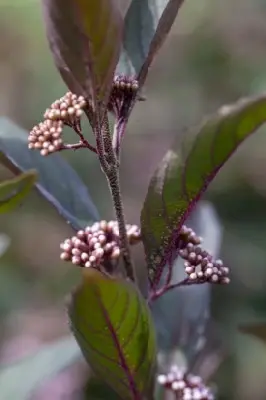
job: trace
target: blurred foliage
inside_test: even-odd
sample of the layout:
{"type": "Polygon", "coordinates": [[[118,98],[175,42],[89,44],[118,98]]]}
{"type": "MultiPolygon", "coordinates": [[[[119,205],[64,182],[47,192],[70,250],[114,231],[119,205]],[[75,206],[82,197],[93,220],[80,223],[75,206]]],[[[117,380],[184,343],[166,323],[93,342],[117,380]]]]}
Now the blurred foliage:
{"type": "MultiPolygon", "coordinates": [[[[146,89],[147,101],[137,106],[129,126],[122,154],[122,186],[128,222],[138,223],[140,210],[151,173],[176,135],[181,135],[204,116],[221,105],[236,100],[239,96],[263,92],[266,86],[265,70],[266,62],[265,42],[266,38],[266,0],[199,1],[187,0],[166,43],[151,70],[146,89]]],[[[212,308],[226,341],[234,353],[218,372],[219,398],[224,400],[243,399],[260,400],[266,398],[266,354],[265,345],[247,336],[241,335],[236,329],[238,323],[265,319],[266,309],[266,181],[263,174],[266,169],[266,133],[264,128],[260,133],[248,140],[219,175],[206,196],[213,202],[224,226],[224,235],[222,256],[232,269],[232,282],[228,287],[214,288],[212,308]]],[[[68,332],[64,301],[64,297],[78,280],[77,271],[59,260],[59,244],[72,231],[50,206],[34,192],[20,208],[10,215],[1,216],[1,232],[10,237],[11,245],[1,260],[0,276],[1,360],[11,360],[40,346],[42,342],[51,340],[68,332]]],[[[44,34],[40,4],[36,0],[0,0],[0,114],[11,118],[27,130],[40,121],[47,106],[67,91],[54,67],[44,34]]],[[[103,218],[113,218],[106,182],[93,154],[82,153],[84,158],[74,154],[64,154],[87,184],[103,218]]],[[[62,375],[57,384],[53,381],[41,388],[33,400],[60,399],[78,399],[75,389],[83,370],[83,364],[68,376],[62,375]],[[72,396],[62,391],[67,387],[72,396]]],[[[134,252],[138,265],[143,265],[143,252],[140,246],[134,252]]],[[[11,177],[10,173],[1,167],[0,180],[11,177]]],[[[144,276],[144,270],[140,268],[140,276],[144,276]]]]}

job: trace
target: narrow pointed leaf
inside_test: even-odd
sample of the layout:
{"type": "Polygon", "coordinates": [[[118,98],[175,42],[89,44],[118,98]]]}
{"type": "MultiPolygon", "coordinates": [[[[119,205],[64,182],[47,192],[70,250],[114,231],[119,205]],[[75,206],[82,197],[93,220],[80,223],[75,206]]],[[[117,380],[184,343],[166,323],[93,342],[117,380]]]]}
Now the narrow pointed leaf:
{"type": "Polygon", "coordinates": [[[262,342],[266,343],[266,322],[261,322],[259,323],[247,324],[243,325],[245,324],[239,326],[239,331],[242,333],[250,335],[256,338],[261,340],[262,342]]]}
{"type": "Polygon", "coordinates": [[[35,183],[37,178],[37,174],[35,170],[32,170],[25,172],[14,178],[0,183],[0,214],[8,212],[12,210],[21,204],[22,200],[27,196],[35,183]]]}
{"type": "Polygon", "coordinates": [[[119,56],[122,33],[122,18],[114,0],[42,0],[47,36],[54,59],[56,65],[63,79],[71,91],[77,94],[92,98],[98,112],[107,101],[111,87],[114,73],[119,56]]]}
{"type": "Polygon", "coordinates": [[[74,338],[72,337],[67,337],[45,345],[36,352],[11,364],[0,365],[0,396],[1,400],[13,400],[17,399],[22,400],[29,400],[36,389],[47,379],[51,378],[59,373],[67,367],[79,360],[82,356],[79,348],[74,338]]]}
{"type": "Polygon", "coordinates": [[[97,210],[90,197],[87,189],[76,173],[59,154],[50,155],[48,158],[43,157],[38,153],[28,149],[27,140],[27,132],[17,126],[6,118],[0,118],[0,163],[5,165],[13,172],[17,174],[21,171],[26,171],[30,169],[36,169],[38,173],[38,179],[36,183],[36,187],[39,191],[58,211],[74,228],[78,229],[85,226],[92,221],[98,220],[99,216],[97,210]]]}
{"type": "Polygon", "coordinates": [[[260,127],[266,120],[266,94],[259,97],[244,99],[231,106],[222,107],[218,112],[206,120],[198,130],[196,136],[190,136],[183,146],[169,150],[159,165],[151,180],[141,214],[141,224],[143,241],[148,265],[150,282],[156,286],[159,281],[165,265],[172,260],[176,249],[179,230],[197,202],[221,168],[243,141],[260,127]]]}
{"type": "Polygon", "coordinates": [[[149,310],[145,301],[134,285],[128,282],[109,278],[96,270],[89,269],[84,272],[84,279],[82,284],[73,295],[69,309],[69,313],[72,329],[83,354],[91,367],[98,376],[124,399],[143,399],[150,389],[153,382],[153,375],[156,356],[155,334],[149,310]]]}
{"type": "Polygon", "coordinates": [[[173,24],[179,10],[184,0],[132,0],[132,1],[125,18],[123,49],[121,53],[119,63],[117,68],[117,72],[129,75],[134,75],[139,77],[140,85],[144,82],[151,63],[154,57],[164,42],[173,24]]]}

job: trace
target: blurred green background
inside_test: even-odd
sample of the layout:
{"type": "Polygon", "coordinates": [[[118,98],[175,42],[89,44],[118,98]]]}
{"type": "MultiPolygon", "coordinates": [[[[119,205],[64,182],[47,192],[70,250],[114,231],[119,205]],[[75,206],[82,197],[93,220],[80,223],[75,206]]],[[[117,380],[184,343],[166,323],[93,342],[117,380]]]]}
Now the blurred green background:
{"type": "MultiPolygon", "coordinates": [[[[147,101],[137,105],[130,122],[122,153],[122,188],[128,222],[137,223],[151,173],[175,137],[181,134],[190,126],[199,123],[201,118],[223,104],[236,101],[239,97],[263,92],[266,88],[266,0],[187,0],[165,45],[152,66],[146,89],[147,101]]],[[[224,229],[222,256],[231,268],[232,283],[227,287],[213,288],[213,315],[220,324],[223,337],[232,347],[234,358],[218,372],[221,399],[262,400],[266,398],[266,348],[264,344],[236,332],[237,323],[266,318],[266,127],[242,145],[211,186],[206,196],[215,206],[224,229]]],[[[39,195],[33,192],[21,208],[9,215],[1,216],[0,231],[3,235],[3,242],[11,242],[0,263],[0,360],[12,360],[36,348],[41,344],[68,332],[65,310],[65,296],[78,280],[78,272],[66,263],[59,262],[59,245],[71,232],[70,228],[39,195]]],[[[65,93],[66,89],[55,68],[46,42],[39,0],[0,0],[0,115],[7,116],[28,130],[40,121],[47,106],[65,93]]],[[[64,154],[87,184],[92,197],[104,219],[114,218],[107,186],[94,155],[85,151],[78,156],[74,154],[64,154]]],[[[68,400],[78,397],[67,395],[78,387],[81,377],[77,366],[69,376],[62,376],[60,385],[54,380],[43,386],[33,398],[39,400],[55,399],[68,400]]],[[[142,247],[134,251],[138,262],[143,260],[142,247]]],[[[0,181],[10,175],[5,169],[0,168],[0,181]]]]}

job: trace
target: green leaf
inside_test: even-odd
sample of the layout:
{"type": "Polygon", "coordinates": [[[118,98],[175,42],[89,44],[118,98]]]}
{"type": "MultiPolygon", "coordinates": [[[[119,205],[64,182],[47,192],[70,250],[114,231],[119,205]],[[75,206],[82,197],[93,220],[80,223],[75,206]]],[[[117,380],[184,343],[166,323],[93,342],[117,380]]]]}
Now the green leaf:
{"type": "Polygon", "coordinates": [[[74,338],[72,337],[67,337],[46,345],[36,352],[14,363],[0,366],[0,384],[1,400],[13,400],[17,399],[22,400],[29,400],[33,392],[46,380],[53,377],[67,367],[79,360],[82,356],[79,348],[74,338]]]}
{"type": "Polygon", "coordinates": [[[154,367],[156,358],[156,351],[155,334],[149,310],[146,302],[133,284],[117,279],[110,278],[95,269],[86,269],[84,273],[84,279],[82,284],[73,295],[69,310],[70,319],[73,332],[87,361],[98,377],[106,383],[124,399],[143,399],[152,388],[154,367]]]}
{"type": "Polygon", "coordinates": [[[148,267],[151,286],[158,286],[164,266],[175,258],[179,230],[197,202],[221,168],[234,152],[242,141],[258,129],[266,120],[266,94],[259,97],[245,99],[230,106],[224,106],[215,114],[206,120],[198,130],[196,136],[189,136],[183,147],[177,146],[171,150],[169,150],[159,165],[151,180],[141,214],[141,221],[142,235],[148,267]]]}
{"type": "Polygon", "coordinates": [[[173,24],[179,10],[184,0],[132,0],[131,4],[127,12],[125,19],[125,23],[123,47],[117,69],[117,73],[121,73],[127,75],[137,75],[141,86],[144,82],[146,77],[151,63],[157,52],[163,44],[173,24]]]}
{"type": "Polygon", "coordinates": [[[22,201],[28,194],[32,188],[37,178],[37,174],[35,170],[30,170],[12,179],[10,179],[0,183],[0,214],[5,213],[11,211],[19,205],[20,205],[22,201]]]}
{"type": "Polygon", "coordinates": [[[40,192],[59,212],[74,228],[78,229],[93,221],[98,220],[99,216],[97,210],[90,197],[87,189],[73,169],[65,162],[61,156],[57,154],[51,155],[47,158],[42,157],[39,153],[29,150],[27,143],[27,132],[17,126],[6,118],[0,118],[0,162],[6,166],[16,174],[20,171],[26,171],[33,168],[37,170],[38,174],[38,179],[36,186],[40,192]]]}
{"type": "Polygon", "coordinates": [[[101,381],[94,377],[88,380],[90,381],[85,389],[85,393],[84,396],[85,400],[119,400],[121,399],[111,388],[101,381]]]}
{"type": "Polygon", "coordinates": [[[53,54],[56,65],[69,89],[75,93],[82,95],[86,98],[89,96],[93,101],[98,112],[105,105],[108,99],[116,66],[118,60],[122,38],[122,30],[123,24],[121,15],[114,0],[42,0],[47,35],[51,50],[53,54]]]}
{"type": "Polygon", "coordinates": [[[255,338],[259,339],[265,343],[266,343],[266,322],[259,322],[261,323],[246,324],[240,325],[238,328],[241,333],[247,334],[255,337],[255,338]]]}

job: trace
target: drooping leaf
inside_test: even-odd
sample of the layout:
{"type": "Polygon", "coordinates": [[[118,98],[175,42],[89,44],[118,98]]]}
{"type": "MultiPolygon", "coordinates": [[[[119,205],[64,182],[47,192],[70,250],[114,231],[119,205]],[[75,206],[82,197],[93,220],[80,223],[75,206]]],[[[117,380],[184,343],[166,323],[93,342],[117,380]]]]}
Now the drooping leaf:
{"type": "MultiPolygon", "coordinates": [[[[199,285],[183,286],[170,291],[150,305],[156,328],[158,343],[159,348],[165,351],[170,351],[174,348],[182,349],[189,361],[196,356],[201,349],[200,345],[204,342],[206,328],[210,313],[210,303],[211,287],[209,283],[199,285]]],[[[221,231],[218,219],[212,205],[206,202],[199,202],[197,207],[186,222],[187,226],[191,227],[197,234],[203,238],[203,247],[211,253],[215,258],[218,257],[221,241],[221,231]]],[[[172,276],[172,283],[181,281],[185,279],[186,275],[182,259],[179,258],[174,261],[172,276]]],[[[166,273],[167,268],[165,268],[162,278],[162,282],[166,273]]]]}
{"type": "Polygon", "coordinates": [[[253,336],[258,339],[259,339],[265,343],[266,343],[266,322],[259,322],[261,323],[245,324],[239,326],[239,331],[242,333],[247,334],[253,336]]]}
{"type": "Polygon", "coordinates": [[[133,284],[123,281],[109,278],[97,270],[86,269],[84,273],[84,279],[82,284],[73,295],[69,308],[71,327],[84,356],[98,377],[107,384],[124,399],[144,399],[151,388],[153,381],[153,373],[156,356],[155,334],[149,310],[144,299],[133,284]]]}
{"type": "Polygon", "coordinates": [[[56,65],[62,77],[70,90],[77,94],[92,98],[96,108],[99,112],[107,101],[111,87],[116,65],[118,60],[122,37],[122,30],[123,24],[121,15],[114,0],[42,0],[47,36],[54,59],[56,65]]]}
{"type": "Polygon", "coordinates": [[[0,163],[5,165],[16,174],[20,171],[26,171],[33,168],[37,170],[38,174],[38,180],[35,185],[40,192],[58,211],[73,227],[78,229],[92,221],[98,220],[99,216],[97,210],[90,197],[87,189],[75,172],[60,155],[56,154],[49,156],[49,158],[42,157],[39,153],[29,150],[27,144],[27,132],[17,126],[6,118],[0,118],[0,163]]]}
{"type": "Polygon", "coordinates": [[[11,364],[4,365],[0,365],[0,396],[1,400],[13,400],[17,399],[22,400],[29,400],[33,392],[46,380],[51,378],[80,359],[82,355],[74,337],[67,337],[45,345],[39,350],[33,354],[18,360],[18,361],[11,364]]]}
{"type": "Polygon", "coordinates": [[[12,179],[10,179],[0,183],[0,214],[8,212],[12,210],[16,207],[21,204],[22,200],[25,198],[32,188],[37,178],[37,174],[35,170],[30,170],[12,179]]]}
{"type": "Polygon", "coordinates": [[[144,82],[151,63],[154,57],[164,42],[173,24],[179,10],[184,0],[132,0],[131,4],[126,14],[125,21],[123,47],[117,69],[117,73],[122,73],[126,75],[134,75],[139,77],[140,86],[144,82]]]}
{"type": "Polygon", "coordinates": [[[165,265],[172,260],[176,251],[177,241],[180,229],[186,219],[204,192],[221,168],[234,152],[242,141],[258,129],[266,120],[266,94],[259,97],[244,99],[231,106],[224,106],[215,114],[206,120],[198,130],[196,136],[189,136],[182,147],[175,146],[172,150],[169,150],[159,165],[151,180],[141,214],[141,224],[143,240],[149,272],[150,283],[155,287],[158,283],[165,265]]]}

